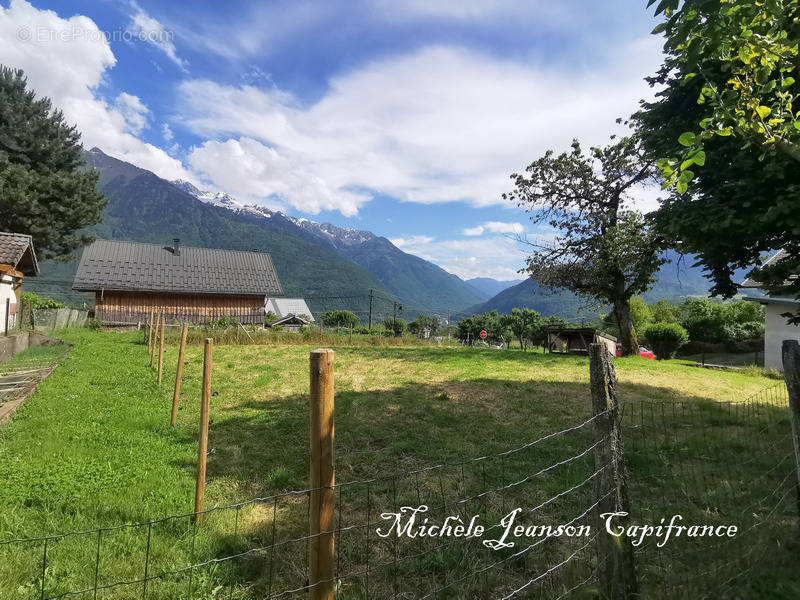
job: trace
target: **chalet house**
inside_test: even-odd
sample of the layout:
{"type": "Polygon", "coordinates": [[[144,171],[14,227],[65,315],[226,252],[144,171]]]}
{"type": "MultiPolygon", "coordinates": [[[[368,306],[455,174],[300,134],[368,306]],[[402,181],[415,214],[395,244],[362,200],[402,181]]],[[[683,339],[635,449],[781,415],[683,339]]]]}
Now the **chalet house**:
{"type": "MultiPolygon", "coordinates": [[[[790,324],[783,314],[797,312],[800,307],[800,300],[795,298],[767,295],[762,297],[743,297],[746,300],[760,303],[765,306],[764,367],[770,369],[783,370],[782,359],[782,341],[787,340],[800,340],[800,326],[790,324]]],[[[785,253],[782,249],[767,260],[765,266],[780,261],[785,253]]],[[[740,286],[744,288],[759,288],[760,284],[748,277],[740,286]]]]}
{"type": "Polygon", "coordinates": [[[314,318],[305,300],[301,298],[268,298],[265,304],[265,312],[274,314],[281,318],[291,315],[302,316],[306,322],[314,322],[314,318]]]}
{"type": "Polygon", "coordinates": [[[83,251],[73,285],[73,290],[95,293],[95,316],[105,324],[134,324],[146,322],[151,310],[162,311],[168,321],[182,320],[195,323],[205,323],[225,317],[235,318],[243,323],[263,323],[265,297],[283,294],[273,262],[269,254],[256,252],[190,247],[183,247],[176,238],[170,246],[98,239],[83,251]]]}
{"type": "Polygon", "coordinates": [[[299,331],[301,327],[310,325],[310,321],[302,317],[292,314],[286,316],[266,324],[268,328],[280,326],[284,331],[295,333],[299,331]]]}
{"type": "Polygon", "coordinates": [[[39,270],[31,236],[23,234],[0,232],[0,333],[5,333],[16,324],[17,312],[22,282],[25,275],[35,276],[39,270]]]}

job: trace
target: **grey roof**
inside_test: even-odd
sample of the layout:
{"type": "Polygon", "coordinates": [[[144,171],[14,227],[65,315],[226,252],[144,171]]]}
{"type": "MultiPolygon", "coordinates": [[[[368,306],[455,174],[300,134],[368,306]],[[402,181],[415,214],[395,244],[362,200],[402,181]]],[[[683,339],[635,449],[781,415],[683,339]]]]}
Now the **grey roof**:
{"type": "Polygon", "coordinates": [[[761,297],[742,297],[742,300],[764,304],[774,304],[792,306],[800,305],[800,300],[791,298],[763,296],[761,297]]]}
{"type": "Polygon", "coordinates": [[[270,255],[265,253],[179,246],[179,253],[174,252],[172,246],[107,240],[97,240],[83,250],[72,288],[81,291],[130,291],[253,296],[279,295],[283,293],[270,255]]]}
{"type": "Polygon", "coordinates": [[[297,315],[293,314],[290,314],[286,316],[267,324],[270,327],[281,325],[288,323],[304,325],[307,325],[311,322],[297,315]]]}
{"type": "Polygon", "coordinates": [[[297,315],[307,315],[312,323],[314,318],[305,300],[301,298],[268,298],[265,303],[265,311],[274,313],[281,318],[292,314],[297,315]]]}
{"type": "Polygon", "coordinates": [[[7,264],[24,273],[35,275],[39,271],[34,249],[32,237],[26,234],[4,232],[0,232],[0,264],[7,264]]]}
{"type": "MultiPolygon", "coordinates": [[[[781,249],[766,260],[761,266],[764,267],[768,266],[781,260],[787,256],[787,252],[785,250],[781,249]]],[[[753,278],[747,277],[740,285],[740,287],[745,288],[761,288],[763,284],[752,279],[753,278]]]]}

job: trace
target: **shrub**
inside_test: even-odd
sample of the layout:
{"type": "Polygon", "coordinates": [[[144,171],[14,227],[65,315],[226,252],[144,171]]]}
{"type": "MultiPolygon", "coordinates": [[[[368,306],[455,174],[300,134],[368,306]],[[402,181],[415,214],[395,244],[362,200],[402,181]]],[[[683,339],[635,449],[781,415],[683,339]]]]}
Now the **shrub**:
{"type": "Polygon", "coordinates": [[[388,331],[383,335],[393,335],[400,336],[405,331],[406,327],[406,323],[403,319],[397,318],[388,318],[384,320],[383,325],[388,331]]]}
{"type": "Polygon", "coordinates": [[[51,298],[42,296],[29,292],[23,292],[20,297],[21,302],[33,309],[49,309],[66,308],[66,305],[51,298]]]}
{"type": "Polygon", "coordinates": [[[683,327],[676,323],[655,323],[648,326],[644,331],[644,335],[648,342],[651,346],[658,360],[668,359],[684,344],[688,341],[689,337],[687,331],[683,327]]]}
{"type": "Polygon", "coordinates": [[[321,319],[323,324],[328,327],[341,327],[348,328],[350,327],[357,328],[360,324],[358,317],[350,311],[346,310],[336,310],[334,311],[329,311],[322,315],[321,319]]]}

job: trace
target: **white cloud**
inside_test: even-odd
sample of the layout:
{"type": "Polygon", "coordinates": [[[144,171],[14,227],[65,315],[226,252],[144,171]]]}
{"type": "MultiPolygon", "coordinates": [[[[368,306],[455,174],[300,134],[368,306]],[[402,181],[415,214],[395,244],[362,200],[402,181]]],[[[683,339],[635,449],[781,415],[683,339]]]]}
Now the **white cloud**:
{"type": "Polygon", "coordinates": [[[99,98],[99,90],[103,87],[105,74],[115,65],[116,60],[103,34],[92,20],[83,16],[74,16],[64,20],[53,11],[36,9],[24,0],[12,0],[8,8],[0,7],[0,64],[23,69],[28,79],[28,88],[41,95],[50,97],[55,107],[62,110],[68,122],[75,124],[81,133],[84,146],[88,148],[95,146],[116,157],[128,161],[168,179],[185,178],[193,181],[197,178],[185,170],[179,160],[171,158],[164,150],[143,142],[130,133],[131,126],[121,111],[99,98]]]}
{"type": "Polygon", "coordinates": [[[419,246],[420,245],[428,244],[433,241],[435,238],[423,235],[417,235],[406,238],[390,238],[391,243],[401,249],[419,246]]]}
{"type": "Polygon", "coordinates": [[[114,104],[115,109],[122,115],[126,123],[127,130],[136,135],[140,134],[147,124],[148,116],[150,111],[138,97],[122,91],[117,97],[114,104]]]}
{"type": "Polygon", "coordinates": [[[148,14],[134,1],[130,3],[135,12],[131,16],[131,21],[127,29],[135,34],[139,40],[143,41],[150,44],[161,51],[174,63],[183,70],[186,71],[188,63],[177,55],[177,51],[174,42],[174,32],[165,28],[159,21],[148,14]]]}
{"type": "MultiPolygon", "coordinates": [[[[498,59],[460,48],[430,47],[412,54],[376,61],[330,81],[328,94],[309,106],[282,90],[224,86],[207,80],[188,80],[179,87],[184,125],[198,135],[235,142],[247,138],[271,149],[286,169],[270,174],[271,188],[276,188],[281,178],[287,201],[300,210],[316,211],[314,201],[307,205],[306,190],[296,188],[298,171],[326,191],[325,205],[351,213],[364,198],[364,190],[391,195],[402,200],[429,203],[465,200],[479,206],[501,203],[501,194],[510,188],[509,176],[551,147],[565,150],[575,135],[587,145],[604,143],[616,126],[613,119],[632,113],[639,98],[652,93],[641,78],[660,63],[659,40],[648,38],[629,47],[614,49],[614,60],[578,72],[544,68],[498,59]],[[347,191],[362,190],[357,203],[347,191]]],[[[226,167],[230,159],[215,164],[206,161],[204,172],[215,181],[227,178],[226,167]]],[[[229,153],[243,161],[243,144],[225,143],[215,148],[218,154],[229,153]]],[[[265,150],[252,143],[251,161],[265,150]]]]}
{"type": "Polygon", "coordinates": [[[404,251],[421,257],[434,263],[464,279],[479,277],[490,277],[501,280],[521,279],[523,277],[516,271],[524,265],[525,250],[523,246],[504,236],[494,236],[468,240],[438,240],[429,236],[417,235],[406,238],[394,238],[389,240],[404,251]]]}
{"type": "Polygon", "coordinates": [[[243,137],[238,140],[228,140],[224,142],[208,141],[190,151],[189,164],[201,175],[213,181],[215,185],[234,195],[247,199],[276,197],[287,200],[292,206],[307,213],[316,214],[323,210],[339,210],[344,216],[355,216],[361,204],[369,200],[369,196],[333,187],[313,172],[305,168],[301,161],[292,161],[281,155],[273,149],[250,138],[243,137]]]}
{"type": "Polygon", "coordinates": [[[486,232],[520,235],[523,233],[524,229],[523,225],[517,222],[487,222],[482,225],[471,228],[464,229],[462,233],[468,236],[479,236],[486,232]]]}
{"type": "Polygon", "coordinates": [[[174,136],[172,131],[170,127],[167,123],[163,123],[162,126],[162,136],[164,140],[168,142],[172,140],[174,136]]]}

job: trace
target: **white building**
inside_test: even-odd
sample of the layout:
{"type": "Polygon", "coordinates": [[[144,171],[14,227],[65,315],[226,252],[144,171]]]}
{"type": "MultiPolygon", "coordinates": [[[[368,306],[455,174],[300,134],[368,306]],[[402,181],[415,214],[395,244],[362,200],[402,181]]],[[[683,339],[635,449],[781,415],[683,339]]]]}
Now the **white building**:
{"type": "Polygon", "coordinates": [[[307,321],[314,322],[313,316],[304,299],[300,298],[267,298],[265,305],[265,312],[275,314],[281,319],[290,315],[294,315],[302,317],[307,321]]]}
{"type": "MultiPolygon", "coordinates": [[[[785,313],[797,313],[800,308],[800,301],[794,298],[768,295],[763,297],[746,297],[745,300],[758,302],[765,306],[766,315],[765,322],[765,335],[764,364],[765,368],[782,370],[782,341],[787,340],[800,340],[800,326],[790,324],[787,318],[781,315],[785,313]]],[[[768,259],[764,266],[778,262],[786,253],[782,250],[768,259]]],[[[742,283],[742,287],[749,288],[759,288],[760,284],[748,278],[742,283]]]]}
{"type": "Polygon", "coordinates": [[[38,271],[38,264],[36,258],[32,239],[30,235],[0,232],[0,334],[3,334],[15,325],[22,280],[25,275],[36,275],[38,271]]]}

